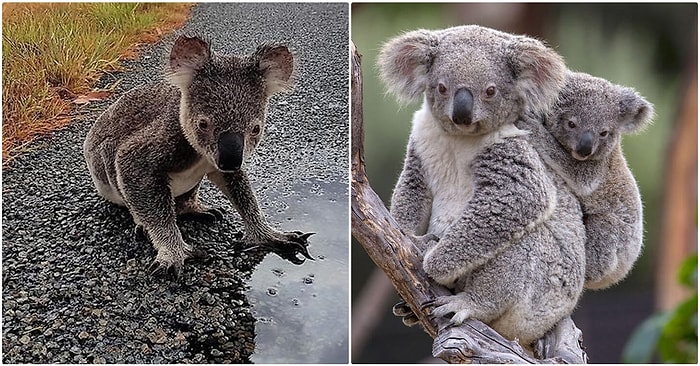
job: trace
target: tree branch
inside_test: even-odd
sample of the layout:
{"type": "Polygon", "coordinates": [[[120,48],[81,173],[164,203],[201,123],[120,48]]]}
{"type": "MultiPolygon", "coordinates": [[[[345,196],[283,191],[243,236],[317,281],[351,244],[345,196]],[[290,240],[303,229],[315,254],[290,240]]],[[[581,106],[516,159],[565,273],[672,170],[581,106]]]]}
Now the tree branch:
{"type": "Polygon", "coordinates": [[[459,327],[449,326],[449,319],[432,317],[429,308],[422,305],[439,296],[452,295],[448,289],[433,282],[422,270],[422,262],[417,250],[410,239],[400,229],[381,200],[371,187],[366,175],[363,143],[364,139],[361,57],[351,42],[352,62],[351,88],[352,92],[351,110],[352,126],[351,156],[352,164],[352,195],[351,199],[352,233],[377,266],[385,272],[400,295],[416,314],[424,329],[434,339],[433,355],[451,363],[585,363],[587,358],[580,346],[581,333],[570,318],[564,319],[538,343],[534,353],[541,359],[535,358],[523,350],[517,342],[507,340],[482,322],[470,319],[459,327]]]}

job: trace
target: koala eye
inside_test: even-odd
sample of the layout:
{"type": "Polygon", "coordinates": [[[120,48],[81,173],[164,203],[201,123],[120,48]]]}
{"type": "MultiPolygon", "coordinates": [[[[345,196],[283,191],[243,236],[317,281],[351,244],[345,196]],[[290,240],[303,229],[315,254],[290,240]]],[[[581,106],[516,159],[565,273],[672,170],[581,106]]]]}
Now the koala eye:
{"type": "Polygon", "coordinates": [[[573,129],[574,128],[576,127],[576,123],[575,122],[570,120],[568,123],[568,126],[573,129]]]}
{"type": "Polygon", "coordinates": [[[261,130],[260,125],[255,125],[252,130],[251,133],[251,134],[253,137],[258,136],[261,130]]]}
{"type": "Polygon", "coordinates": [[[447,88],[443,83],[439,83],[438,87],[438,91],[440,94],[445,95],[447,92],[447,88]]]}
{"type": "Polygon", "coordinates": [[[208,119],[204,118],[200,118],[197,123],[198,128],[201,130],[207,130],[209,127],[209,123],[208,119]]]}
{"type": "Polygon", "coordinates": [[[496,93],[497,90],[495,86],[493,85],[491,85],[487,87],[485,91],[486,96],[490,98],[491,97],[493,97],[496,93]]]}
{"type": "Polygon", "coordinates": [[[608,135],[608,131],[602,131],[600,134],[601,137],[606,137],[608,135]]]}

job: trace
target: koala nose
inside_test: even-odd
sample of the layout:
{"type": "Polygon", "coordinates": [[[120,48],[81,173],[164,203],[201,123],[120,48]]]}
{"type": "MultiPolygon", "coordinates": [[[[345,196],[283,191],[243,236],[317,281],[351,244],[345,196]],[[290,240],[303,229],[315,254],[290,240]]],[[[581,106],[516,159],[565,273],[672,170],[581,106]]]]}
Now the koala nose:
{"type": "Polygon", "coordinates": [[[579,140],[575,149],[575,152],[580,156],[586,158],[592,154],[594,141],[594,136],[592,132],[586,131],[579,140]]]}
{"type": "Polygon", "coordinates": [[[226,132],[220,135],[218,143],[219,158],[218,165],[219,170],[224,171],[235,171],[241,168],[243,158],[243,153],[245,142],[242,134],[230,132],[226,132]]]}
{"type": "Polygon", "coordinates": [[[452,119],[454,123],[459,124],[467,125],[471,124],[472,120],[473,100],[473,96],[471,92],[465,88],[461,88],[456,91],[454,98],[453,105],[452,119]]]}

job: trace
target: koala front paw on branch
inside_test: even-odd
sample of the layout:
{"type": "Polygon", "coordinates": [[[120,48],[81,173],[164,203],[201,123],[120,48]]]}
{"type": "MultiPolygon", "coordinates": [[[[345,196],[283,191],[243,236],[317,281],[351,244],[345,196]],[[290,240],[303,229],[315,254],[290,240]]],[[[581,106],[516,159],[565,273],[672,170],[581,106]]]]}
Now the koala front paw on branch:
{"type": "Polygon", "coordinates": [[[157,254],[149,269],[154,274],[163,272],[178,278],[181,273],[185,260],[196,255],[194,247],[184,241],[176,224],[176,216],[185,214],[214,220],[223,216],[219,210],[206,207],[199,200],[197,191],[205,175],[226,195],[242,217],[246,231],[244,242],[250,246],[265,246],[298,263],[304,261],[295,254],[310,258],[307,249],[309,235],[298,232],[282,232],[270,226],[261,212],[244,167],[244,160],[252,154],[263,135],[269,96],[291,89],[294,66],[293,55],[286,46],[278,44],[263,44],[251,55],[243,57],[213,54],[208,43],[197,37],[180,36],[172,47],[166,81],[159,81],[135,88],[124,94],[99,117],[88,133],[84,146],[84,153],[91,176],[99,194],[109,201],[128,208],[138,228],[150,238],[157,254]]]}
{"type": "Polygon", "coordinates": [[[404,167],[392,196],[391,214],[406,233],[415,237],[435,234],[440,241],[429,241],[423,258],[423,270],[440,284],[454,288],[454,295],[435,298],[433,314],[437,316],[449,315],[456,325],[470,318],[483,321],[509,340],[517,339],[526,349],[572,313],[583,290],[585,270],[585,230],[580,205],[570,188],[542,160],[527,138],[528,133],[514,126],[529,111],[544,113],[554,104],[565,82],[566,68],[561,57],[540,41],[477,26],[462,26],[436,31],[412,31],[391,40],[382,47],[379,62],[380,73],[389,90],[404,102],[423,98],[423,106],[414,114],[404,167]]]}

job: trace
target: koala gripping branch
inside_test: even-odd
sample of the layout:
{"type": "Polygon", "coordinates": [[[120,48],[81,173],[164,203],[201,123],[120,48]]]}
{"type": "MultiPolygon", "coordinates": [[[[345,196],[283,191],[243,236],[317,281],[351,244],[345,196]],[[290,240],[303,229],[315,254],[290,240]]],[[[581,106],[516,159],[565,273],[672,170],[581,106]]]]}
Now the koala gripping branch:
{"type": "Polygon", "coordinates": [[[431,281],[422,270],[422,262],[411,240],[403,234],[383,203],[371,187],[366,176],[363,151],[364,130],[363,125],[361,57],[353,44],[351,44],[352,70],[351,80],[352,96],[351,106],[352,124],[351,128],[352,192],[351,202],[352,234],[379,268],[385,272],[398,292],[418,317],[424,329],[434,340],[433,355],[450,363],[586,363],[587,357],[580,344],[581,333],[570,318],[564,319],[538,343],[535,350],[536,358],[524,351],[517,342],[507,340],[485,324],[476,320],[468,320],[459,327],[449,326],[448,319],[431,317],[429,308],[421,306],[436,297],[451,294],[449,290],[431,281]]]}

